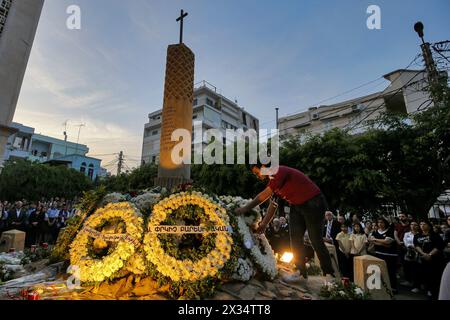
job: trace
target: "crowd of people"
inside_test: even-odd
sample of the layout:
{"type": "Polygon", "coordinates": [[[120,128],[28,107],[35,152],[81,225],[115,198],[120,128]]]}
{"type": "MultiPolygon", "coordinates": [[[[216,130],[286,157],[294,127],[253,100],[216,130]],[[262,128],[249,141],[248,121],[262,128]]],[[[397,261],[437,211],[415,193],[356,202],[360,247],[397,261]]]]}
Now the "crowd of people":
{"type": "MultiPolygon", "coordinates": [[[[353,257],[369,254],[385,260],[393,293],[397,292],[399,284],[405,287],[410,287],[412,293],[425,292],[430,298],[437,299],[442,275],[446,265],[450,260],[450,215],[443,224],[425,219],[418,221],[411,216],[401,213],[397,217],[369,219],[363,220],[359,215],[355,214],[349,219],[341,215],[336,216],[328,210],[324,216],[323,238],[324,242],[335,246],[341,275],[353,279],[353,257]],[[398,284],[399,278],[404,280],[398,284]]],[[[74,202],[61,198],[54,198],[47,200],[43,199],[37,202],[29,202],[25,200],[10,203],[6,201],[0,201],[0,233],[6,231],[14,229],[26,232],[26,246],[56,243],[60,230],[65,227],[67,222],[75,213],[74,202]]],[[[266,234],[275,252],[280,253],[287,251],[291,242],[291,237],[289,225],[289,214],[272,219],[266,230],[266,234]]],[[[314,253],[311,247],[306,246],[304,250],[314,253]]],[[[308,231],[304,242],[308,243],[308,231]]]]}
{"type": "Polygon", "coordinates": [[[15,229],[26,232],[25,246],[29,247],[33,245],[40,245],[44,243],[54,244],[58,237],[60,230],[65,227],[68,220],[74,215],[75,211],[73,207],[73,202],[62,198],[53,198],[51,199],[41,199],[41,201],[31,202],[24,200],[13,203],[6,201],[0,201],[0,233],[6,231],[15,229]]]}
{"type": "MultiPolygon", "coordinates": [[[[416,293],[422,292],[435,299],[438,297],[441,277],[446,264],[450,261],[450,217],[441,225],[438,220],[432,221],[425,219],[417,221],[410,215],[400,213],[398,217],[388,219],[381,217],[371,220],[362,221],[361,217],[355,214],[348,220],[342,215],[335,216],[332,212],[326,211],[323,235],[324,242],[334,245],[336,249],[340,272],[343,276],[353,280],[353,257],[370,254],[385,261],[388,270],[390,283],[394,294],[398,291],[398,285],[410,288],[411,292],[416,293]]],[[[267,229],[267,235],[275,252],[281,253],[286,250],[289,244],[288,216],[274,219],[267,229]],[[280,220],[285,227],[281,227],[280,220]]]]}

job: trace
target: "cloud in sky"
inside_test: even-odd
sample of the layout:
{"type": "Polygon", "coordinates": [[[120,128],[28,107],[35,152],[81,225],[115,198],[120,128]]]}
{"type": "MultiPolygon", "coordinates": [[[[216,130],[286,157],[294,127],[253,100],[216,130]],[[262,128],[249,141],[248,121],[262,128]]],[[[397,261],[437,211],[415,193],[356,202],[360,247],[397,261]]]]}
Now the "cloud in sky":
{"type": "MultiPolygon", "coordinates": [[[[136,0],[130,1],[108,0],[46,0],[40,23],[14,120],[35,127],[37,132],[62,138],[64,121],[69,120],[69,140],[76,141],[78,133],[77,124],[84,123],[79,142],[88,144],[92,154],[113,154],[122,150],[132,158],[140,158],[143,128],[148,114],[162,105],[165,58],[167,45],[178,40],[178,25],[175,21],[181,7],[189,12],[186,27],[185,42],[196,52],[196,81],[206,80],[217,86],[225,96],[235,99],[269,128],[274,126],[274,107],[280,107],[281,115],[300,111],[322,100],[377,78],[390,71],[405,67],[419,51],[419,42],[411,27],[419,19],[425,23],[427,40],[436,41],[447,39],[450,23],[446,16],[450,5],[447,0],[423,1],[376,1],[382,11],[382,30],[371,31],[366,28],[366,10],[371,1],[266,1],[248,0],[244,1],[172,0],[136,0]],[[82,12],[82,30],[68,30],[65,26],[67,17],[66,8],[73,4],[80,5],[82,12]]],[[[351,95],[363,94],[380,90],[385,83],[381,81],[355,92],[351,95]]],[[[106,164],[115,156],[103,157],[106,164]]]]}

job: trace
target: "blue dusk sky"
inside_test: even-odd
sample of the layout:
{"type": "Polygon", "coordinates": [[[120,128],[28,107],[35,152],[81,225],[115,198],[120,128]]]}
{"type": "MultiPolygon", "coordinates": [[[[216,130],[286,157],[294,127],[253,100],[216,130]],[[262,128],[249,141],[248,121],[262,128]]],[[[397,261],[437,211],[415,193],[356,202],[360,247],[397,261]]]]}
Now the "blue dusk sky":
{"type": "MultiPolygon", "coordinates": [[[[206,80],[218,87],[221,93],[231,99],[237,99],[240,105],[260,119],[263,128],[275,128],[275,107],[279,107],[281,116],[303,111],[321,101],[378,78],[391,71],[406,67],[419,52],[420,41],[413,29],[414,22],[421,20],[425,25],[425,36],[428,41],[433,42],[450,39],[450,0],[413,0],[349,0],[343,1],[265,0],[46,0],[20,97],[14,121],[37,128],[35,132],[63,138],[64,122],[69,119],[68,134],[71,141],[77,141],[78,123],[86,124],[81,133],[80,142],[89,145],[92,155],[112,154],[123,150],[128,159],[128,167],[136,166],[141,155],[143,130],[149,113],[161,107],[163,98],[163,86],[167,45],[178,42],[179,25],[175,21],[181,8],[190,13],[186,20],[184,41],[196,54],[196,82],[206,80]],[[67,7],[74,4],[81,8],[81,30],[70,30],[66,28],[67,7]],[[369,16],[366,12],[369,5],[378,5],[381,9],[381,30],[369,30],[365,22],[369,16]]],[[[388,83],[380,78],[372,84],[327,102],[331,103],[382,90],[388,83]]],[[[100,156],[106,165],[114,156],[100,156]]]]}

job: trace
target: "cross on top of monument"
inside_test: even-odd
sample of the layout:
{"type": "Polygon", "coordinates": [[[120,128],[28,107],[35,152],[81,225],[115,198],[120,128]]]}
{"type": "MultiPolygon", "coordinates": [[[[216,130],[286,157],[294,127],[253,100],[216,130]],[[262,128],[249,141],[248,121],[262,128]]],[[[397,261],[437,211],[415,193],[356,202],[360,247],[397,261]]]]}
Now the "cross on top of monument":
{"type": "Polygon", "coordinates": [[[183,33],[184,17],[185,19],[188,15],[187,11],[185,14],[184,10],[181,10],[181,14],[179,18],[177,18],[176,22],[181,22],[180,25],[180,44],[184,43],[183,42],[183,33]]]}

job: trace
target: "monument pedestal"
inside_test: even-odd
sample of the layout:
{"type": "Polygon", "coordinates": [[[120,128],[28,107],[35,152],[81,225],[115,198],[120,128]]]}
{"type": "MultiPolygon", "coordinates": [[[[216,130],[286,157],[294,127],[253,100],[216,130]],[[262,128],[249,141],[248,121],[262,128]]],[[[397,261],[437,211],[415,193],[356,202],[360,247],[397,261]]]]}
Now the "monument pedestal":
{"type": "Polygon", "coordinates": [[[189,180],[182,177],[160,177],[155,179],[154,183],[156,186],[160,186],[170,190],[179,186],[183,184],[192,183],[192,180],[189,180]]]}
{"type": "Polygon", "coordinates": [[[391,287],[387,267],[385,261],[370,255],[363,256],[354,257],[354,283],[360,287],[366,292],[370,293],[372,299],[377,300],[391,300],[391,287]]]}
{"type": "Polygon", "coordinates": [[[12,230],[4,232],[3,232],[0,239],[0,252],[9,252],[10,248],[14,248],[16,252],[23,251],[24,251],[25,243],[25,239],[26,233],[18,230],[12,230]]]}

